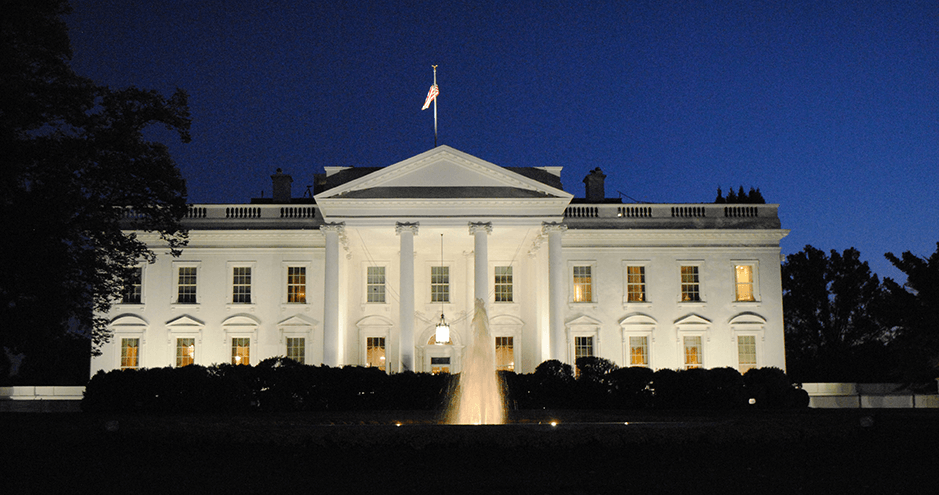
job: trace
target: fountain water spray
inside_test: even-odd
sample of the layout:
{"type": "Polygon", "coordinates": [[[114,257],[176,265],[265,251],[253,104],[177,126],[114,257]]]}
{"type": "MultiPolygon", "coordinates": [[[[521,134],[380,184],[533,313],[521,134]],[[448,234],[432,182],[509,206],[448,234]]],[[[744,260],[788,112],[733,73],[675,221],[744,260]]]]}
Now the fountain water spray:
{"type": "Polygon", "coordinates": [[[472,321],[472,338],[456,388],[452,391],[446,417],[446,424],[503,424],[505,420],[505,407],[501,380],[495,368],[494,341],[489,331],[489,323],[484,301],[476,298],[474,314],[472,321]]]}

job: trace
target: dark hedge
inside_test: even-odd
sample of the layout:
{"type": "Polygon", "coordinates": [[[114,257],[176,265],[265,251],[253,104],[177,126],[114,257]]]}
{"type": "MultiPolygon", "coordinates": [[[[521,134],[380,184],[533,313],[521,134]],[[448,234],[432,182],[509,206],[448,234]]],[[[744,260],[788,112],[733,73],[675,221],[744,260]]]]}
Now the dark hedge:
{"type": "MultiPolygon", "coordinates": [[[[377,369],[354,366],[335,368],[300,364],[287,358],[279,357],[265,360],[255,366],[214,365],[99,372],[88,383],[82,405],[84,411],[105,412],[188,413],[192,412],[315,411],[442,410],[456,376],[408,372],[389,375],[377,369]]],[[[500,372],[509,409],[736,409],[749,407],[774,409],[808,407],[808,394],[794,386],[784,372],[775,368],[752,369],[742,376],[733,368],[679,370],[638,368],[618,368],[610,361],[600,358],[578,359],[576,377],[572,366],[553,360],[545,361],[531,374],[500,372]]]]}

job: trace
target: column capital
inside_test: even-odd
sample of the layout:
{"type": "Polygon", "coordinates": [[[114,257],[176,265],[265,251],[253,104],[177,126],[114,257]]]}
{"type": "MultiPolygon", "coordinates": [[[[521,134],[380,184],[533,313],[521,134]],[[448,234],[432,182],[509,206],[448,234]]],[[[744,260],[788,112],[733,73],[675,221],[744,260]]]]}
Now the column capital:
{"type": "Polygon", "coordinates": [[[414,235],[418,235],[419,226],[419,222],[396,222],[395,227],[395,231],[396,235],[400,235],[403,232],[409,232],[414,235]]]}
{"type": "Polygon", "coordinates": [[[487,235],[492,233],[492,222],[469,222],[468,225],[470,235],[474,235],[479,232],[485,232],[487,235]]]}
{"type": "Polygon", "coordinates": [[[557,222],[542,222],[542,234],[547,235],[551,233],[564,233],[569,227],[565,224],[557,222]]]}
{"type": "Polygon", "coordinates": [[[335,223],[326,223],[320,226],[319,230],[324,233],[329,232],[335,232],[339,234],[343,234],[344,232],[345,222],[337,222],[335,223]]]}

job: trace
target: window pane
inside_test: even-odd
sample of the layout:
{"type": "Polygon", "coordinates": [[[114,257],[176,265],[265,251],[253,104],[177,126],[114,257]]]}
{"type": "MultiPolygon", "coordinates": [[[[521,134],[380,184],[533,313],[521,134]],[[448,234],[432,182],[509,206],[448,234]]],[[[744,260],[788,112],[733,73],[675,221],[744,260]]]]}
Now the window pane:
{"type": "Polygon", "coordinates": [[[513,275],[511,266],[504,266],[500,267],[494,267],[495,277],[495,302],[513,302],[513,275]]]}
{"type": "Polygon", "coordinates": [[[138,267],[131,268],[125,279],[122,297],[122,303],[137,304],[141,303],[142,288],[141,284],[142,278],[142,268],[138,267]]]}
{"type": "Polygon", "coordinates": [[[575,337],[575,363],[577,358],[585,357],[589,357],[594,355],[593,348],[593,337],[589,336],[584,337],[575,337]]]}
{"type": "Polygon", "coordinates": [[[573,287],[574,291],[573,298],[573,302],[592,302],[592,281],[591,266],[573,266],[573,287]]]}
{"type": "Polygon", "coordinates": [[[514,337],[495,337],[495,347],[496,369],[506,371],[514,371],[514,337]]]}
{"type": "Polygon", "coordinates": [[[700,336],[687,336],[683,338],[684,343],[685,369],[701,368],[703,364],[702,341],[700,336]]]}
{"type": "Polygon", "coordinates": [[[176,367],[181,367],[194,364],[194,356],[195,338],[177,338],[176,355],[176,367]]]}
{"type": "Polygon", "coordinates": [[[139,338],[126,338],[121,340],[121,369],[137,369],[139,366],[139,338]]]}
{"type": "Polygon", "coordinates": [[[646,300],[645,293],[645,275],[643,266],[627,266],[627,302],[642,302],[646,300]]]}
{"type": "Polygon", "coordinates": [[[440,267],[431,267],[431,302],[449,302],[449,267],[445,266],[440,267]]]}
{"type": "Polygon", "coordinates": [[[306,276],[305,267],[288,267],[287,282],[287,303],[305,303],[306,276]]]}
{"type": "Polygon", "coordinates": [[[250,365],[250,338],[232,338],[232,364],[237,365],[250,365]]]}
{"type": "Polygon", "coordinates": [[[233,270],[233,292],[232,303],[251,303],[251,267],[235,267],[233,270]]]}
{"type": "Polygon", "coordinates": [[[181,304],[196,304],[197,272],[196,267],[180,267],[178,273],[178,297],[177,302],[181,304]]]}
{"type": "Polygon", "coordinates": [[[753,267],[749,265],[737,265],[735,266],[736,300],[739,301],[755,301],[753,286],[753,267]]]}
{"type": "Polygon", "coordinates": [[[630,366],[649,366],[648,355],[648,338],[644,336],[629,337],[630,361],[630,366]]]}
{"type": "Polygon", "coordinates": [[[376,367],[385,372],[386,361],[385,344],[385,337],[367,337],[366,360],[366,367],[376,367]]]}
{"type": "Polygon", "coordinates": [[[749,335],[751,336],[738,336],[738,355],[739,371],[742,375],[748,370],[756,367],[756,341],[755,336],[749,335]]]}
{"type": "Polygon", "coordinates": [[[385,278],[385,267],[367,267],[367,302],[372,303],[386,303],[385,278]]]}
{"type": "Polygon", "coordinates": [[[295,361],[301,364],[305,363],[305,338],[293,338],[287,337],[287,358],[295,361]]]}
{"type": "Polygon", "coordinates": [[[681,266],[681,301],[700,301],[700,290],[697,266],[681,266]]]}

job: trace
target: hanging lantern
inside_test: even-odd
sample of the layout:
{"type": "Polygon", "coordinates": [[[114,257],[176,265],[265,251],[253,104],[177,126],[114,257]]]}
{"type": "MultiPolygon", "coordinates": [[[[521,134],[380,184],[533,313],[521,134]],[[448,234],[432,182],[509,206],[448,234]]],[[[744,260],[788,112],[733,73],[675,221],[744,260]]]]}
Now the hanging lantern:
{"type": "Polygon", "coordinates": [[[450,327],[446,321],[443,313],[441,313],[440,321],[436,324],[435,341],[435,345],[442,345],[450,343],[450,327]]]}

